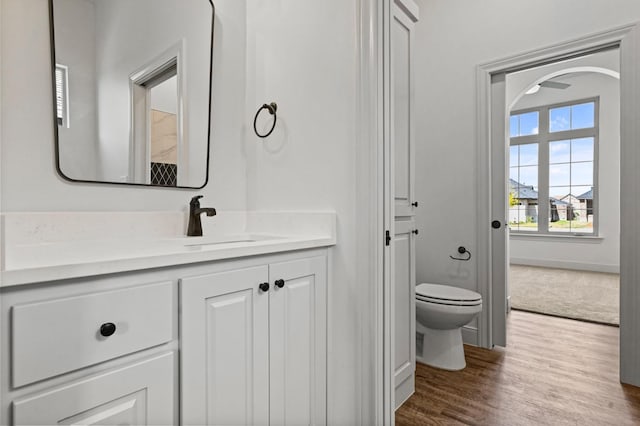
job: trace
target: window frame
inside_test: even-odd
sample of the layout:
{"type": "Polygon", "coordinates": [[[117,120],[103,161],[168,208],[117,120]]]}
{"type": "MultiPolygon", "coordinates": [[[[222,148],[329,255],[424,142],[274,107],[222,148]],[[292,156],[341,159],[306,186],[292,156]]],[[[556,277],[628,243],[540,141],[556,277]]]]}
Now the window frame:
{"type": "MultiPolygon", "coordinates": [[[[538,134],[508,137],[507,159],[511,146],[538,143],[538,230],[511,229],[511,233],[515,235],[535,235],[557,237],[569,237],[586,238],[599,236],[599,223],[600,219],[599,196],[599,96],[595,96],[557,103],[515,110],[510,113],[506,123],[509,127],[511,116],[537,111],[539,119],[538,126],[538,134]],[[541,201],[550,199],[549,192],[549,146],[550,142],[593,137],[594,142],[593,149],[593,232],[586,233],[577,231],[561,232],[549,231],[550,203],[541,201]],[[594,102],[594,127],[549,132],[549,113],[551,109],[594,102]]],[[[506,135],[510,135],[510,130],[508,126],[506,135]]],[[[510,159],[506,165],[510,169],[510,159]]],[[[576,196],[581,194],[570,194],[576,196]]]]}

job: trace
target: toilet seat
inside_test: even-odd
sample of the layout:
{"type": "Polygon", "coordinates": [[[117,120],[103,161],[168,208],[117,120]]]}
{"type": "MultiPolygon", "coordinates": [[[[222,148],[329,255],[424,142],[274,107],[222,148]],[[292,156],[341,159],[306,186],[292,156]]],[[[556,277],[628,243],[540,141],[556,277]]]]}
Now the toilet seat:
{"type": "Polygon", "coordinates": [[[416,289],[416,299],[425,302],[443,305],[460,306],[476,306],[482,304],[482,298],[480,294],[473,291],[451,286],[424,283],[417,286],[416,289]]]}

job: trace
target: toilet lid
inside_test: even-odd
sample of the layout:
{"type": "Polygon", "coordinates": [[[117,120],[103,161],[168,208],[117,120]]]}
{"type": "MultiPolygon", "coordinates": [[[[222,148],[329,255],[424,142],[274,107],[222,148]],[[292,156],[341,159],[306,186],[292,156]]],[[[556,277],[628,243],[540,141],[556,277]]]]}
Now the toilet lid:
{"type": "Polygon", "coordinates": [[[421,284],[416,287],[416,297],[420,300],[434,303],[464,305],[477,305],[482,303],[482,299],[480,294],[476,292],[456,287],[436,284],[426,284],[421,284]]]}

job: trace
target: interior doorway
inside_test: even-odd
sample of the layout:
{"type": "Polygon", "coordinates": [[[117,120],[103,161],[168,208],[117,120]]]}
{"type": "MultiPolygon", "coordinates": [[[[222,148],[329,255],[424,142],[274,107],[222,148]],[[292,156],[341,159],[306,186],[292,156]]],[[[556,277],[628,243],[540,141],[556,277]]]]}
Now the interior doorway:
{"type": "Polygon", "coordinates": [[[640,385],[640,311],[640,291],[635,284],[640,278],[640,227],[635,226],[640,217],[640,205],[638,194],[640,179],[637,166],[640,162],[640,147],[636,142],[640,137],[640,104],[640,60],[637,47],[640,43],[640,25],[633,24],[477,66],[478,86],[477,186],[478,196],[478,249],[477,264],[478,287],[489,307],[479,320],[480,344],[488,348],[506,341],[506,282],[507,266],[505,252],[507,248],[507,229],[504,225],[508,220],[507,204],[504,199],[492,195],[506,193],[507,160],[505,141],[507,136],[505,82],[506,74],[542,65],[578,57],[619,46],[620,56],[620,139],[620,193],[633,195],[620,199],[620,328],[620,380],[624,383],[640,385]]]}
{"type": "Polygon", "coordinates": [[[505,78],[508,131],[507,143],[508,169],[506,194],[509,226],[507,288],[508,306],[514,309],[612,325],[619,325],[620,167],[620,57],[618,48],[613,48],[506,74],[505,78]]]}

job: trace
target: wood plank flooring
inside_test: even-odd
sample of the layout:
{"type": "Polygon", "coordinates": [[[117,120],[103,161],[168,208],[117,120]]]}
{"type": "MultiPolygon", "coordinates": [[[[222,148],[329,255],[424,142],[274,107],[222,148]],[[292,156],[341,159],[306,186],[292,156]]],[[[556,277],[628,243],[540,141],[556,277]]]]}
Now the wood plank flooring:
{"type": "Polygon", "coordinates": [[[525,312],[511,311],[508,321],[508,348],[491,350],[465,346],[467,368],[458,372],[449,372],[418,364],[416,375],[416,392],[396,413],[396,425],[411,425],[640,425],[640,388],[620,384],[618,376],[619,361],[618,354],[619,329],[614,327],[540,315],[525,312]]]}

